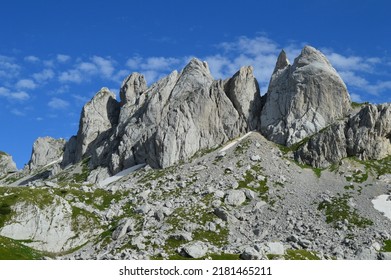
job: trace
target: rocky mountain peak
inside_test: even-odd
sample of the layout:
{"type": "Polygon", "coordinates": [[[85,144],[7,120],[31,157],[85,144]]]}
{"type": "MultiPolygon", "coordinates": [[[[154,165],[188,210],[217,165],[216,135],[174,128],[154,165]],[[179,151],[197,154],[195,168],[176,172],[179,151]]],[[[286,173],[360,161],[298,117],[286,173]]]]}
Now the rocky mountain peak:
{"type": "Polygon", "coordinates": [[[307,65],[310,65],[314,63],[318,66],[323,65],[324,67],[328,67],[332,68],[331,64],[330,63],[323,53],[313,47],[309,46],[305,46],[302,50],[300,54],[294,61],[294,67],[303,67],[307,65]]]}
{"type": "MultiPolygon", "coordinates": [[[[199,88],[205,85],[210,86],[213,81],[213,78],[210,72],[208,64],[194,57],[185,67],[180,74],[178,80],[179,88],[185,87],[184,90],[191,90],[195,88],[199,88]]],[[[175,95],[177,94],[173,93],[175,97],[175,95]]]]}
{"type": "Polygon", "coordinates": [[[30,160],[27,165],[27,166],[30,171],[52,164],[61,162],[64,151],[66,140],[64,139],[55,139],[51,137],[39,137],[34,143],[30,160]]]}
{"type": "Polygon", "coordinates": [[[110,129],[117,125],[119,116],[119,104],[116,100],[115,94],[111,92],[106,88],[104,87],[84,106],[81,115],[78,133],[77,134],[77,139],[74,163],[80,161],[83,155],[93,146],[93,142],[101,140],[105,137],[110,129]]]}
{"type": "Polygon", "coordinates": [[[4,152],[0,151],[0,177],[9,173],[16,172],[17,170],[16,164],[15,163],[10,155],[4,152]]]}
{"type": "Polygon", "coordinates": [[[289,65],[290,65],[290,63],[284,50],[281,50],[281,51],[279,55],[274,69],[273,74],[277,72],[279,70],[283,69],[289,65]]]}
{"type": "Polygon", "coordinates": [[[121,105],[124,105],[128,103],[132,105],[134,105],[139,95],[147,89],[147,84],[145,79],[144,76],[138,73],[133,73],[127,77],[123,82],[120,89],[120,95],[121,105]]]}
{"type": "Polygon", "coordinates": [[[290,146],[319,131],[337,119],[347,115],[351,108],[350,99],[346,86],[336,71],[321,52],[310,46],[306,46],[295,60],[292,67],[281,68],[283,64],[284,54],[280,54],[280,64],[278,60],[275,68],[280,70],[273,74],[265,97],[266,101],[263,107],[261,115],[261,131],[268,139],[280,144],[290,146]]]}

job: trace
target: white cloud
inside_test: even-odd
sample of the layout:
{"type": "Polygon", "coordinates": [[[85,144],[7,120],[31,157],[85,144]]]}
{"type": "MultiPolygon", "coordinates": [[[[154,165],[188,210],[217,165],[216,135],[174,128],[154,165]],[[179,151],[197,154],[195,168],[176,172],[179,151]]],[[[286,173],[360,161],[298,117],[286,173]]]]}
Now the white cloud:
{"type": "Polygon", "coordinates": [[[360,95],[354,93],[350,93],[351,100],[355,102],[362,103],[363,101],[360,95]]]}
{"type": "Polygon", "coordinates": [[[137,70],[141,68],[140,66],[142,62],[143,59],[139,56],[137,56],[132,58],[131,58],[127,60],[126,65],[127,66],[131,69],[135,69],[137,70]]]}
{"type": "Polygon", "coordinates": [[[177,58],[169,57],[150,57],[146,59],[145,60],[140,66],[141,69],[150,70],[164,70],[166,71],[170,68],[181,63],[181,60],[177,58]]]}
{"type": "Polygon", "coordinates": [[[114,64],[115,62],[112,60],[103,58],[98,56],[95,56],[92,58],[92,62],[97,66],[99,73],[105,77],[105,78],[109,78],[113,75],[114,69],[115,71],[114,64]]]}
{"type": "Polygon", "coordinates": [[[10,94],[10,98],[13,100],[22,101],[28,100],[30,98],[29,94],[23,91],[18,91],[20,92],[13,92],[10,94]]]}
{"type": "Polygon", "coordinates": [[[243,53],[248,54],[255,56],[264,53],[273,53],[279,48],[277,44],[272,40],[268,38],[263,36],[259,36],[254,38],[250,38],[243,36],[234,42],[225,42],[218,45],[227,52],[236,51],[241,50],[243,53]]]}
{"type": "Polygon", "coordinates": [[[368,58],[357,56],[345,56],[334,52],[330,52],[326,51],[325,54],[328,59],[335,68],[340,70],[341,71],[346,71],[351,70],[365,72],[372,72],[374,69],[375,65],[381,62],[380,58],[374,58],[376,57],[368,58]]]}
{"type": "Polygon", "coordinates": [[[18,81],[15,86],[17,87],[15,88],[22,89],[34,89],[38,86],[36,84],[33,80],[29,79],[22,79],[18,81]]]}
{"type": "Polygon", "coordinates": [[[40,83],[45,82],[53,78],[55,74],[53,70],[51,69],[45,69],[40,72],[36,73],[35,72],[32,76],[36,81],[40,83]]]}
{"type": "Polygon", "coordinates": [[[39,62],[40,60],[38,57],[32,55],[24,57],[24,60],[28,62],[35,63],[39,62]]]}
{"type": "Polygon", "coordinates": [[[10,101],[15,101],[22,102],[28,100],[30,97],[30,95],[24,91],[17,91],[15,92],[3,87],[0,87],[0,97],[3,97],[9,100],[10,101]]]}
{"type": "Polygon", "coordinates": [[[5,78],[7,79],[12,78],[18,75],[21,69],[21,66],[15,63],[13,58],[5,56],[0,55],[0,76],[1,78],[5,78]]]}
{"type": "Polygon", "coordinates": [[[17,116],[25,116],[25,113],[18,109],[15,108],[11,110],[11,113],[17,116]]]}
{"type": "Polygon", "coordinates": [[[56,57],[57,61],[61,63],[65,63],[67,62],[72,58],[69,55],[59,54],[56,57]]]}
{"type": "Polygon", "coordinates": [[[69,82],[80,83],[85,80],[87,80],[93,77],[98,76],[102,78],[112,80],[116,80],[115,70],[114,66],[115,62],[114,60],[101,57],[97,56],[93,56],[89,61],[83,61],[79,62],[71,69],[60,73],[59,78],[59,82],[69,82]]]}
{"type": "Polygon", "coordinates": [[[65,100],[58,98],[54,97],[48,102],[48,106],[53,109],[65,109],[69,106],[69,102],[65,100]]]}
{"type": "Polygon", "coordinates": [[[62,82],[68,82],[81,83],[83,80],[83,76],[80,70],[76,69],[73,69],[68,71],[62,72],[59,76],[59,81],[62,82]]]}
{"type": "Polygon", "coordinates": [[[86,97],[81,95],[73,94],[72,95],[72,96],[77,103],[83,105],[89,101],[89,98],[86,97]]]}

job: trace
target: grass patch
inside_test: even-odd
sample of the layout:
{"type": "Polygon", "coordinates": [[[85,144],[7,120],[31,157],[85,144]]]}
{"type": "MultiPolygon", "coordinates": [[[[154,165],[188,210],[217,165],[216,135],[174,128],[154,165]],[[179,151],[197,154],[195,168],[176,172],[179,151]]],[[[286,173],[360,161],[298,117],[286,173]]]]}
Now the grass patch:
{"type": "Polygon", "coordinates": [[[22,244],[22,243],[23,242],[12,239],[6,237],[0,236],[0,260],[35,260],[42,259],[44,255],[40,252],[22,244]]]}
{"type": "Polygon", "coordinates": [[[234,154],[237,156],[241,155],[242,154],[247,151],[250,146],[251,142],[252,141],[248,139],[246,140],[241,142],[237,144],[236,148],[235,146],[234,154]]]}
{"type": "Polygon", "coordinates": [[[280,145],[282,144],[276,144],[277,146],[283,154],[288,154],[290,152],[294,152],[298,150],[298,149],[304,145],[309,141],[311,137],[306,137],[300,141],[290,146],[280,145]]]}
{"type": "Polygon", "coordinates": [[[285,252],[287,253],[284,255],[285,260],[320,260],[320,259],[316,254],[315,252],[304,250],[295,250],[289,249],[285,252]]]}
{"type": "Polygon", "coordinates": [[[90,158],[86,158],[82,160],[81,165],[82,171],[81,173],[77,173],[73,175],[73,178],[74,182],[81,183],[86,182],[88,177],[90,173],[90,171],[88,166],[89,164],[90,158]]]}
{"type": "Polygon", "coordinates": [[[383,248],[380,250],[383,252],[391,252],[391,240],[385,240],[384,243],[383,248]]]}
{"type": "Polygon", "coordinates": [[[266,176],[264,181],[260,181],[255,177],[258,175],[263,175],[259,172],[263,169],[259,166],[257,165],[253,165],[250,170],[247,170],[244,176],[244,180],[241,180],[237,183],[239,184],[238,188],[241,189],[246,188],[251,190],[258,194],[262,200],[266,201],[264,202],[269,202],[269,199],[268,194],[269,188],[267,185],[267,180],[266,176]]]}
{"type": "Polygon", "coordinates": [[[270,260],[278,260],[282,258],[282,259],[287,260],[320,260],[320,259],[315,252],[309,251],[302,249],[297,249],[299,250],[293,249],[287,249],[284,255],[267,254],[267,258],[270,260]]]}
{"type": "Polygon", "coordinates": [[[347,226],[350,230],[353,226],[361,227],[359,228],[364,228],[373,224],[372,221],[359,215],[356,209],[351,209],[348,203],[350,198],[349,194],[345,194],[341,195],[338,195],[338,197],[332,197],[331,202],[325,201],[321,202],[318,207],[318,211],[324,211],[326,216],[326,222],[333,224],[334,227],[337,228],[339,227],[339,223],[346,221],[345,220],[349,221],[347,226]]]}
{"type": "Polygon", "coordinates": [[[380,176],[386,174],[390,174],[391,172],[391,156],[388,156],[384,158],[379,160],[372,160],[362,161],[356,158],[353,159],[357,161],[357,162],[364,165],[366,169],[366,178],[368,178],[368,173],[370,173],[375,176],[380,176]]]}
{"type": "MultiPolygon", "coordinates": [[[[198,224],[204,226],[208,222],[213,222],[216,218],[215,214],[204,209],[200,209],[195,207],[178,207],[166,220],[166,224],[172,225],[172,229],[168,233],[174,233],[183,229],[184,225],[191,221],[197,221],[198,224]]],[[[201,229],[197,229],[192,232],[192,239],[207,242],[218,247],[222,247],[228,244],[229,229],[216,224],[216,231],[210,231],[201,229]]],[[[189,259],[179,255],[177,251],[178,247],[188,242],[188,241],[176,238],[169,238],[163,247],[164,251],[169,255],[169,259],[189,259]]]]}
{"type": "Polygon", "coordinates": [[[169,170],[169,168],[165,169],[156,169],[148,171],[147,172],[142,178],[138,180],[138,183],[144,184],[157,179],[161,178],[166,175],[169,170]]]}
{"type": "Polygon", "coordinates": [[[367,102],[360,103],[356,102],[351,102],[351,104],[352,108],[356,109],[357,108],[362,108],[364,106],[370,104],[367,102]]]}

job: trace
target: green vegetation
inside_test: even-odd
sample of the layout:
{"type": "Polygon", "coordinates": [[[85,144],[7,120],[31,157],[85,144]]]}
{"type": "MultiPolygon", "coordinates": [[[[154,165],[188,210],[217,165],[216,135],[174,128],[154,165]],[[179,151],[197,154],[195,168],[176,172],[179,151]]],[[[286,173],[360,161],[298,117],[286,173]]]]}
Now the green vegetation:
{"type": "Polygon", "coordinates": [[[384,158],[379,160],[372,160],[362,161],[358,159],[354,158],[357,162],[364,165],[366,170],[366,174],[370,173],[371,174],[376,177],[376,176],[380,176],[386,174],[390,174],[391,172],[391,156],[388,156],[384,158]]]}
{"type": "MultiPolygon", "coordinates": [[[[185,224],[189,221],[197,221],[198,224],[204,225],[208,222],[215,221],[216,217],[213,213],[205,209],[201,209],[193,207],[179,207],[166,219],[166,223],[172,226],[172,229],[170,233],[175,233],[177,229],[183,228],[185,224]]],[[[216,231],[211,231],[199,229],[193,231],[192,236],[193,240],[207,241],[207,242],[216,246],[221,247],[227,244],[229,232],[228,228],[216,225],[216,231]]],[[[171,259],[187,259],[177,254],[177,248],[184,244],[188,242],[182,239],[175,237],[173,237],[166,240],[164,247],[165,252],[167,252],[171,259]]]]}
{"type": "Polygon", "coordinates": [[[373,224],[372,221],[359,215],[356,209],[351,209],[348,203],[350,198],[349,194],[344,194],[332,198],[330,202],[324,201],[319,204],[318,209],[320,211],[324,211],[326,216],[326,222],[333,224],[333,226],[337,228],[339,223],[344,222],[345,220],[349,223],[346,225],[350,230],[354,226],[361,227],[359,228],[364,228],[373,224]]]}
{"type": "Polygon", "coordinates": [[[286,260],[320,260],[320,259],[315,252],[309,251],[302,249],[295,250],[293,249],[287,249],[284,255],[280,255],[268,254],[267,256],[269,260],[283,259],[286,260]]]}
{"type": "Polygon", "coordinates": [[[138,184],[139,183],[143,184],[148,183],[153,180],[156,180],[163,177],[164,176],[172,170],[172,168],[168,168],[164,169],[155,169],[147,171],[145,175],[142,178],[138,180],[138,184]]]}
{"type": "Polygon", "coordinates": [[[90,173],[89,164],[90,158],[88,157],[89,158],[84,158],[79,164],[75,165],[75,167],[71,173],[68,169],[59,173],[56,177],[57,181],[60,186],[65,186],[69,185],[77,187],[77,186],[81,186],[82,183],[86,182],[88,177],[90,173]]]}
{"type": "Polygon", "coordinates": [[[306,137],[300,141],[290,146],[280,145],[281,144],[276,144],[279,149],[280,149],[283,154],[286,154],[290,152],[294,152],[298,150],[301,147],[307,143],[312,138],[310,137],[306,137]]]}
{"type": "Polygon", "coordinates": [[[242,154],[247,151],[250,146],[251,142],[252,141],[248,139],[246,140],[241,142],[237,144],[236,149],[235,147],[234,153],[237,157],[238,156],[242,154]]]}
{"type": "Polygon", "coordinates": [[[250,170],[247,170],[244,176],[244,180],[242,180],[238,182],[239,186],[240,189],[246,188],[251,190],[259,194],[260,198],[266,202],[269,202],[269,199],[268,194],[269,188],[267,185],[267,180],[266,176],[264,181],[258,181],[256,177],[258,175],[262,175],[261,172],[262,168],[258,165],[253,165],[250,170]],[[252,187],[253,184],[257,184],[258,185],[252,187]]]}
{"type": "Polygon", "coordinates": [[[364,106],[370,104],[367,102],[360,103],[356,102],[351,102],[352,109],[353,108],[360,108],[364,106]]]}
{"type": "Polygon", "coordinates": [[[384,245],[382,249],[380,250],[383,252],[391,252],[391,240],[385,240],[384,243],[384,245]]]}
{"type": "Polygon", "coordinates": [[[295,250],[289,249],[285,252],[287,253],[284,255],[285,260],[320,260],[320,258],[315,254],[317,253],[305,250],[295,250]]]}
{"type": "Polygon", "coordinates": [[[6,237],[0,236],[0,260],[31,260],[42,259],[43,255],[42,253],[27,246],[23,245],[21,241],[14,240],[6,237]]]}
{"type": "Polygon", "coordinates": [[[346,177],[346,180],[350,182],[351,181],[355,182],[356,183],[361,183],[365,182],[368,178],[368,173],[365,173],[360,170],[356,170],[351,176],[346,177]]]}
{"type": "Polygon", "coordinates": [[[345,188],[343,189],[348,190],[354,190],[354,186],[352,185],[347,185],[343,187],[345,188]]]}
{"type": "Polygon", "coordinates": [[[10,220],[13,214],[12,207],[15,203],[20,202],[30,203],[35,205],[41,209],[53,203],[53,195],[49,193],[48,189],[34,189],[23,187],[0,187],[0,227],[3,226],[6,221],[10,220]]]}

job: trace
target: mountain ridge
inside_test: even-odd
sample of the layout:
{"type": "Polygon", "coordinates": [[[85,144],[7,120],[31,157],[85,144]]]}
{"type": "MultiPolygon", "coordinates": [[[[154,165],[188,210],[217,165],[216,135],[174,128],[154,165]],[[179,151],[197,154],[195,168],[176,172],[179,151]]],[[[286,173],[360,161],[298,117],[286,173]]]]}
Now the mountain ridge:
{"type": "Polygon", "coordinates": [[[119,102],[107,88],[103,88],[83,107],[78,132],[67,141],[49,137],[39,138],[34,144],[30,161],[22,171],[3,169],[4,174],[0,179],[0,225],[0,235],[40,251],[36,255],[45,256],[44,251],[50,252],[60,259],[132,259],[217,258],[266,259],[278,258],[331,259],[391,259],[387,246],[390,241],[391,219],[388,215],[391,175],[391,105],[356,104],[352,106],[345,84],[323,54],[307,45],[291,66],[284,50],[280,53],[266,94],[262,96],[251,66],[242,67],[231,77],[224,80],[214,80],[206,63],[193,58],[181,72],[175,71],[148,87],[143,74],[133,73],[126,77],[121,85],[119,102]]]}

